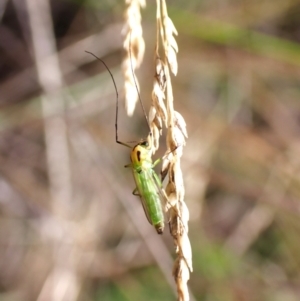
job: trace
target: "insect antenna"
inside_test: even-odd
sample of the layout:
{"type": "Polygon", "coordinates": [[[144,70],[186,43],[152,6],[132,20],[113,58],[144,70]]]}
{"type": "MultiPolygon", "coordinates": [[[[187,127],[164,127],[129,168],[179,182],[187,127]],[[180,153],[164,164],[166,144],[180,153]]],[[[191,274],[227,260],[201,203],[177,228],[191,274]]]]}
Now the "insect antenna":
{"type": "Polygon", "coordinates": [[[146,113],[144,105],[141,98],[139,90],[137,84],[132,63],[132,59],[131,44],[131,33],[130,31],[129,45],[129,49],[130,63],[133,78],[134,82],[137,92],[139,101],[142,108],[143,113],[145,117],[148,127],[149,131],[149,135],[152,136],[152,133],[148,118],[146,113]]]}
{"type": "Polygon", "coordinates": [[[87,51],[84,51],[87,53],[92,55],[93,56],[103,64],[108,71],[111,77],[112,78],[116,93],[116,110],[115,127],[115,137],[116,143],[123,145],[127,147],[131,148],[131,146],[123,142],[119,141],[118,136],[118,108],[119,110],[118,103],[118,98],[119,96],[116,84],[113,76],[109,68],[104,61],[97,56],[91,52],[87,51]]]}

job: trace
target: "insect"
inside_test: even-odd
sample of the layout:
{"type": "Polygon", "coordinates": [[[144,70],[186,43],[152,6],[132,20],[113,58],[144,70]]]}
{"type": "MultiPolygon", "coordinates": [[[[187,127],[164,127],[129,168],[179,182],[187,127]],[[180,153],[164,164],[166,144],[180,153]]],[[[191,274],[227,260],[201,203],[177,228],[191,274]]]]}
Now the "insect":
{"type": "Polygon", "coordinates": [[[115,81],[111,72],[105,62],[92,53],[87,51],[85,51],[102,62],[112,77],[116,92],[116,106],[115,129],[115,139],[117,143],[132,149],[130,156],[131,163],[124,166],[132,169],[134,180],[137,187],[133,190],[133,194],[139,196],[146,216],[150,224],[154,226],[158,234],[162,234],[164,229],[164,213],[162,204],[167,204],[168,200],[166,194],[162,189],[162,185],[160,180],[153,168],[159,163],[160,159],[159,159],[154,162],[152,160],[152,134],[147,116],[142,102],[140,96],[139,97],[143,112],[149,128],[149,133],[148,138],[141,141],[132,148],[130,145],[119,140],[118,135],[118,93],[115,81]]]}
{"type": "MultiPolygon", "coordinates": [[[[133,194],[140,196],[143,207],[147,218],[150,224],[154,226],[158,234],[162,234],[164,229],[164,215],[162,207],[162,200],[167,201],[164,193],[161,187],[161,183],[158,177],[153,168],[161,160],[159,159],[153,163],[151,156],[152,153],[151,148],[151,142],[150,144],[151,134],[150,139],[142,141],[135,145],[131,152],[130,158],[132,162],[124,167],[130,167],[132,170],[134,179],[136,184],[136,188],[134,189],[133,194]]],[[[118,144],[119,143],[126,146],[130,146],[116,140],[118,144]]]]}

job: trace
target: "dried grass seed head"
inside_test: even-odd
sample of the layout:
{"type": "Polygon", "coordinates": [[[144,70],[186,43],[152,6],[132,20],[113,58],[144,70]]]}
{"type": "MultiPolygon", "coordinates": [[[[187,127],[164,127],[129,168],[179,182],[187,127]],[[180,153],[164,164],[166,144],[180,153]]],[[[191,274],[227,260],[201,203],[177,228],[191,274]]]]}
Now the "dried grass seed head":
{"type": "Polygon", "coordinates": [[[189,278],[190,273],[188,268],[185,262],[181,257],[177,257],[174,264],[173,271],[173,275],[175,279],[177,287],[178,297],[178,301],[186,301],[190,300],[189,297],[189,293],[187,285],[186,285],[189,278]]]}
{"type": "Polygon", "coordinates": [[[159,86],[163,93],[164,92],[166,87],[166,77],[164,67],[164,65],[162,61],[158,56],[156,59],[156,71],[155,78],[159,86]]]}
{"type": "Polygon", "coordinates": [[[131,71],[131,67],[134,71],[137,68],[139,68],[143,60],[144,55],[145,51],[145,43],[143,38],[143,34],[141,26],[136,26],[134,30],[128,29],[123,45],[123,46],[127,53],[127,59],[128,59],[130,63],[129,68],[131,71]]]}
{"type": "MultiPolygon", "coordinates": [[[[190,242],[188,237],[187,232],[186,233],[179,237],[179,244],[181,247],[179,251],[179,252],[182,256],[184,259],[187,266],[191,273],[193,271],[192,262],[192,252],[190,242]]],[[[186,228],[184,229],[186,230],[186,228]]]]}
{"type": "Polygon", "coordinates": [[[186,124],[184,119],[180,113],[176,111],[174,111],[174,121],[175,127],[177,127],[182,133],[185,138],[188,138],[188,136],[186,128],[186,124]]]}
{"type": "Polygon", "coordinates": [[[164,26],[165,34],[164,41],[163,41],[165,45],[165,53],[172,72],[175,75],[177,75],[178,68],[177,59],[178,46],[176,41],[173,35],[178,35],[177,31],[171,19],[167,16],[165,16],[164,19],[164,26]]]}
{"type": "Polygon", "coordinates": [[[140,5],[142,8],[146,7],[146,1],[144,0],[125,0],[126,5],[127,4],[134,3],[140,5]]]}
{"type": "Polygon", "coordinates": [[[127,8],[125,12],[125,24],[122,32],[125,36],[124,43],[123,45],[126,52],[125,58],[122,65],[125,81],[124,87],[125,89],[125,106],[128,114],[130,117],[133,113],[138,99],[138,93],[134,94],[133,91],[138,85],[138,81],[135,75],[134,70],[138,68],[143,60],[145,49],[145,43],[143,37],[143,31],[141,25],[141,17],[140,8],[145,6],[145,1],[141,0],[127,0],[126,3],[128,4],[127,8]]]}

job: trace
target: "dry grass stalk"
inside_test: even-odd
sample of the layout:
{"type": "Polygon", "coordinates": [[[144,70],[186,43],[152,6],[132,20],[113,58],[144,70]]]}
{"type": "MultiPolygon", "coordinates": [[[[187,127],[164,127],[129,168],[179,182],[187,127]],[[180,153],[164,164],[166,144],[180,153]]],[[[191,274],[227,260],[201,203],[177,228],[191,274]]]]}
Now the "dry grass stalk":
{"type": "Polygon", "coordinates": [[[172,21],[168,16],[166,4],[164,0],[157,0],[157,14],[156,73],[152,97],[152,104],[151,108],[150,121],[156,149],[158,146],[158,135],[162,121],[164,121],[167,127],[167,151],[163,161],[162,174],[163,179],[168,174],[169,181],[166,187],[166,191],[169,201],[166,209],[170,215],[170,227],[176,249],[177,257],[174,264],[173,273],[176,282],[178,294],[178,299],[184,301],[189,300],[189,294],[187,285],[192,269],[192,258],[191,247],[188,235],[188,228],[189,212],[184,200],[185,193],[180,162],[187,135],[186,126],[183,116],[174,110],[172,87],[169,68],[175,76],[178,69],[176,53],[178,52],[178,47],[174,36],[177,32],[172,21]],[[159,59],[160,36],[164,57],[163,61],[159,59]],[[163,101],[165,97],[167,100],[167,107],[166,109],[163,101]]]}
{"type": "MultiPolygon", "coordinates": [[[[125,105],[127,113],[131,117],[135,109],[136,103],[138,100],[138,94],[136,90],[136,86],[134,80],[135,75],[134,72],[140,65],[143,59],[145,48],[145,43],[143,37],[143,33],[141,23],[141,19],[140,8],[145,6],[146,4],[144,0],[125,0],[128,5],[125,14],[125,24],[123,30],[125,36],[124,43],[124,48],[126,52],[123,62],[122,67],[125,80],[125,105]]],[[[138,87],[138,80],[136,79],[136,83],[138,87]]]]}
{"type": "MultiPolygon", "coordinates": [[[[169,202],[166,206],[166,211],[169,211],[171,235],[173,236],[177,255],[173,269],[173,274],[177,285],[178,297],[179,301],[185,301],[189,300],[189,294],[187,285],[192,269],[192,262],[191,247],[188,236],[188,228],[189,212],[184,200],[185,193],[180,162],[187,136],[186,125],[183,117],[178,112],[174,111],[172,87],[169,68],[175,76],[178,70],[177,59],[178,46],[174,37],[177,32],[172,20],[168,17],[166,4],[164,0],[157,0],[157,30],[156,53],[156,71],[152,95],[152,101],[149,114],[149,120],[152,136],[147,137],[153,139],[153,154],[159,147],[159,138],[162,132],[162,124],[164,123],[167,128],[167,151],[163,161],[162,174],[163,179],[167,174],[169,181],[166,187],[166,192],[169,202]],[[160,43],[162,47],[163,59],[160,59],[159,52],[160,43]],[[167,108],[165,105],[165,98],[167,101],[167,108]]],[[[146,3],[135,0],[131,0],[126,12],[127,30],[124,46],[127,51],[127,55],[123,63],[123,68],[125,76],[125,95],[127,111],[130,116],[133,113],[138,96],[134,82],[134,70],[140,65],[144,52],[144,43],[142,35],[140,8],[146,3]]]]}

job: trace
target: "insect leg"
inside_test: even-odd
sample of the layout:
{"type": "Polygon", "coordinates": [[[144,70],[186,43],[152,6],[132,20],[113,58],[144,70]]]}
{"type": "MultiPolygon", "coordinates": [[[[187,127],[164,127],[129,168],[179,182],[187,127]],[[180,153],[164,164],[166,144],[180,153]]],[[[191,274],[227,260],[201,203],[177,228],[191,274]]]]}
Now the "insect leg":
{"type": "Polygon", "coordinates": [[[157,158],[159,159],[155,160],[152,166],[152,168],[156,166],[161,160],[161,158],[157,158]]]}
{"type": "Polygon", "coordinates": [[[135,188],[132,193],[132,194],[136,196],[140,196],[140,195],[137,188],[135,188]]]}

